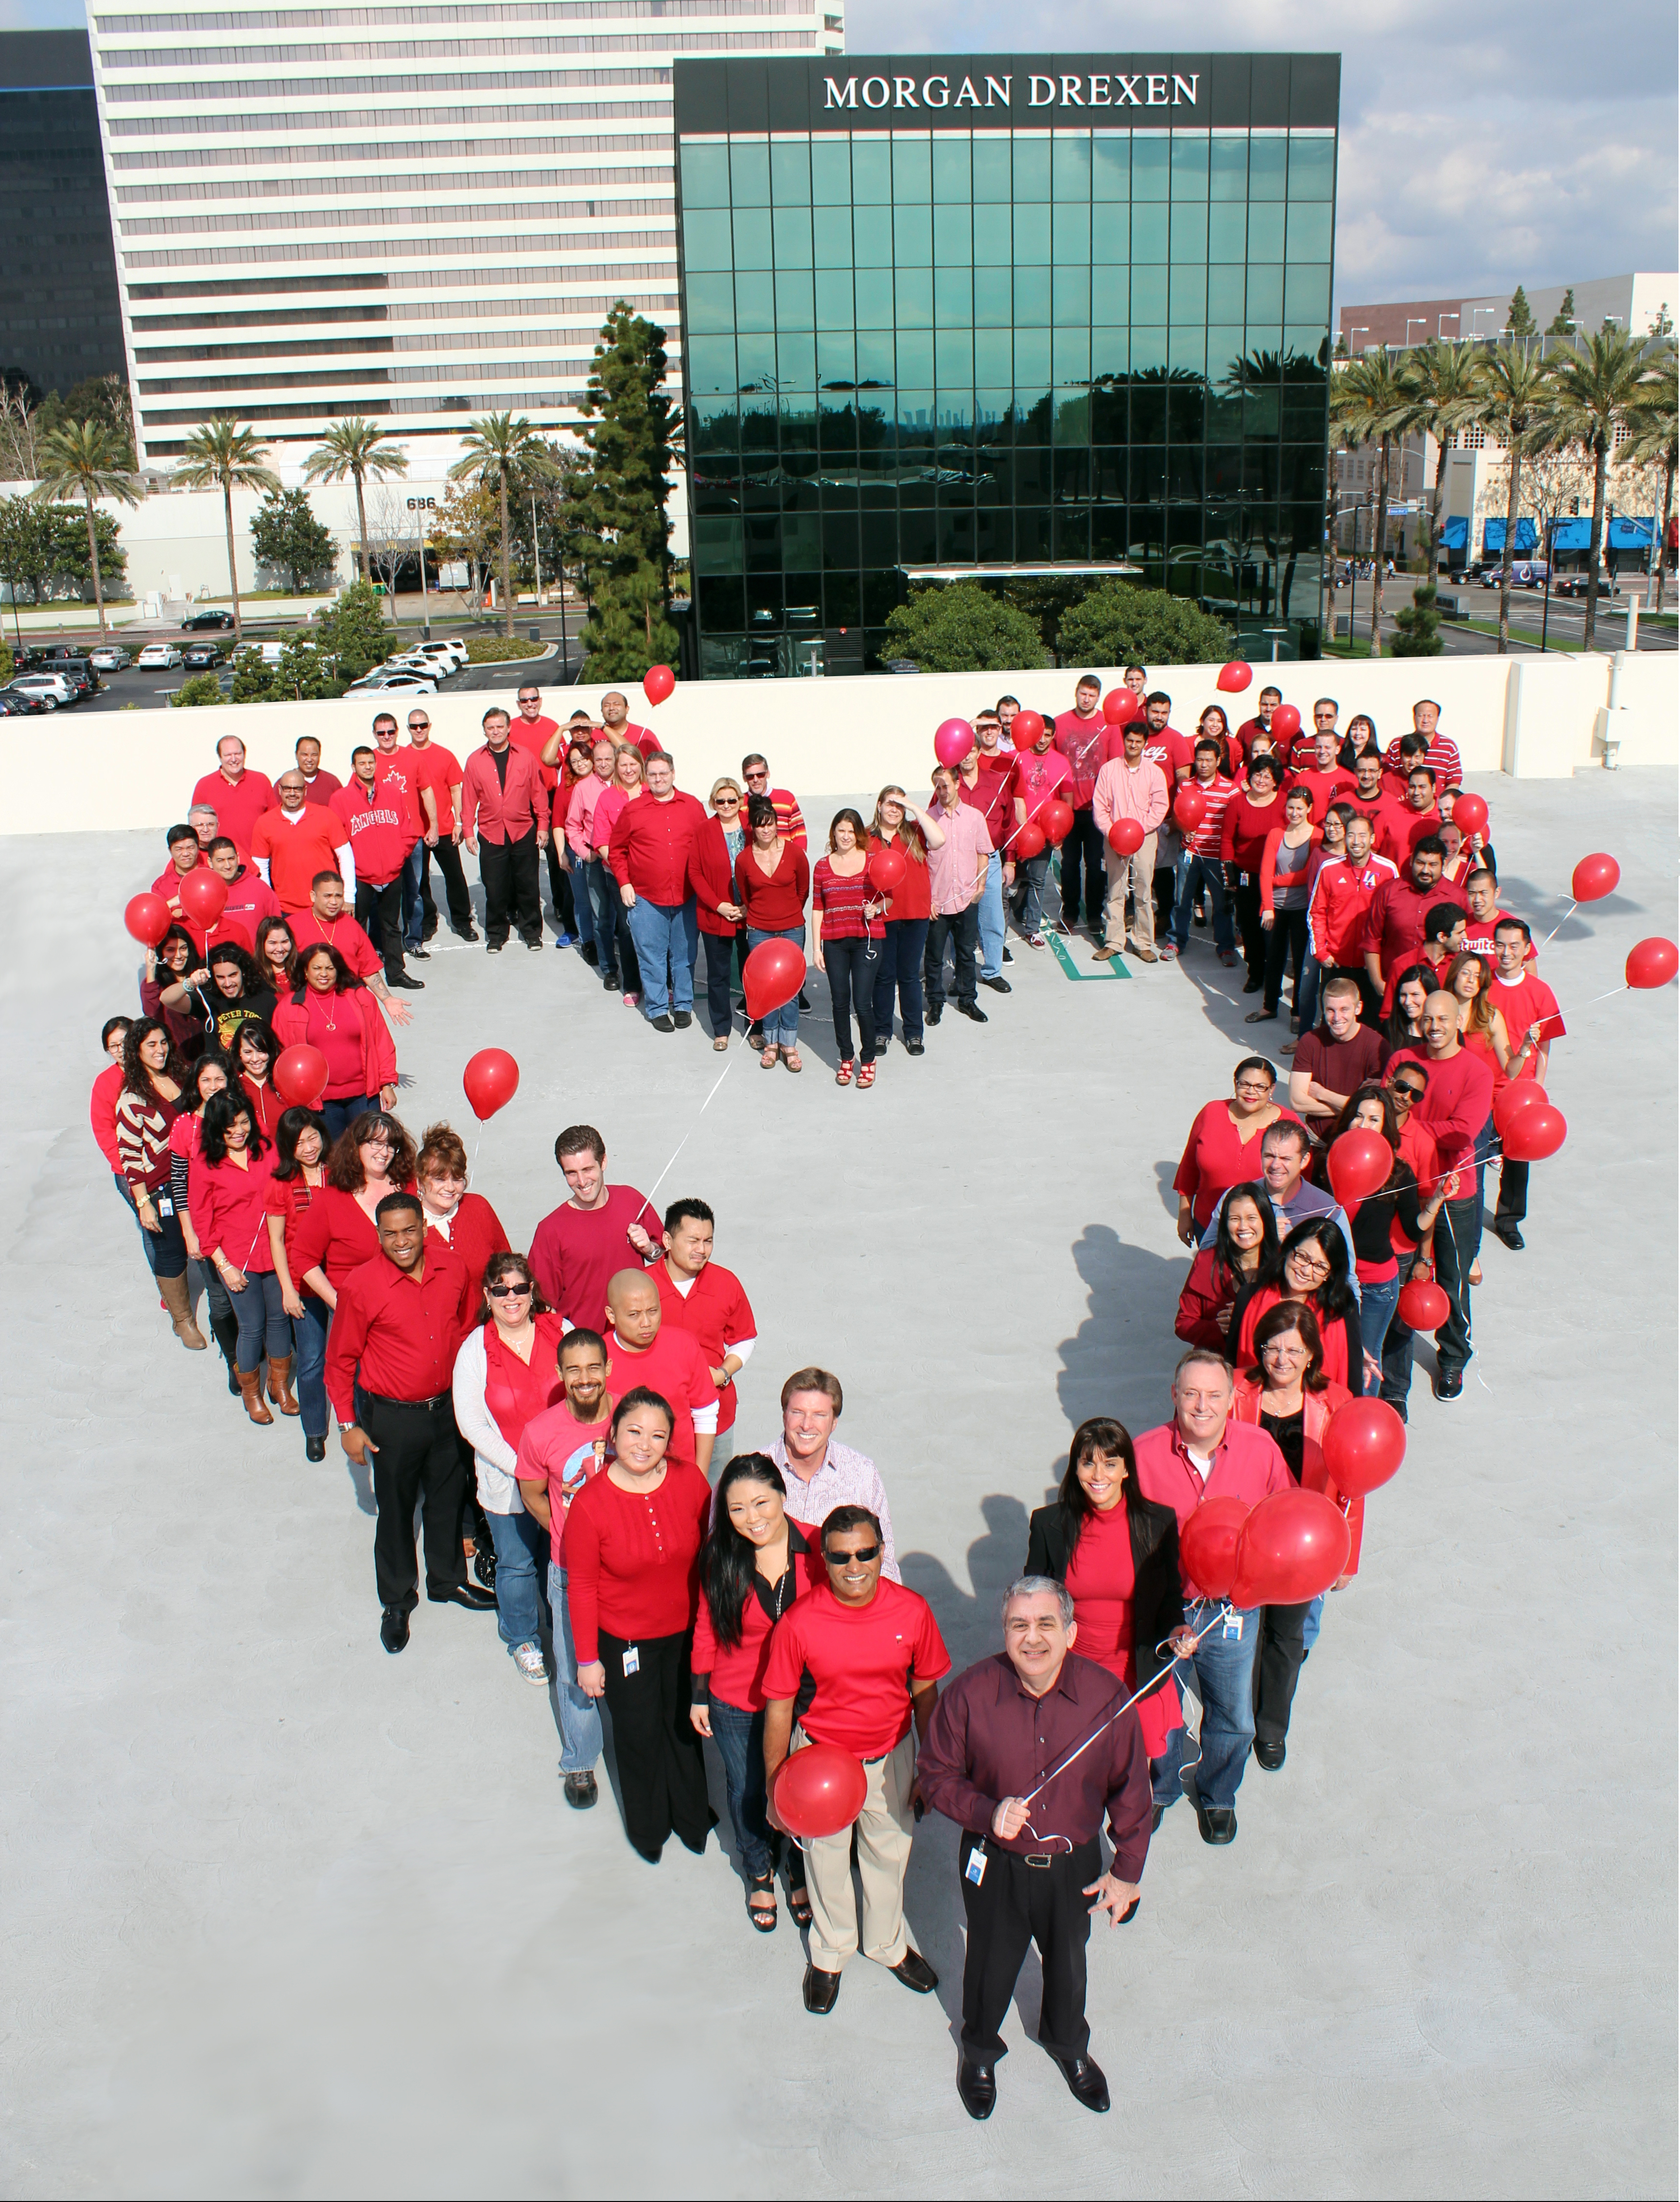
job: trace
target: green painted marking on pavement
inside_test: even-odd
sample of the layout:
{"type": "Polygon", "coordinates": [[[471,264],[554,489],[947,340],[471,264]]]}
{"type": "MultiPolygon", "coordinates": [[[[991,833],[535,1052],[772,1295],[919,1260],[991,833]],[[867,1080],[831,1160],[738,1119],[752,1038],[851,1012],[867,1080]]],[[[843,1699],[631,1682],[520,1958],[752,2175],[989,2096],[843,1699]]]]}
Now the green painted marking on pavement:
{"type": "Polygon", "coordinates": [[[1057,932],[1048,931],[1046,934],[1046,942],[1066,977],[1076,982],[1103,980],[1128,979],[1132,975],[1119,955],[1105,963],[1087,960],[1083,964],[1076,962],[1073,950],[1067,940],[1057,932]]]}

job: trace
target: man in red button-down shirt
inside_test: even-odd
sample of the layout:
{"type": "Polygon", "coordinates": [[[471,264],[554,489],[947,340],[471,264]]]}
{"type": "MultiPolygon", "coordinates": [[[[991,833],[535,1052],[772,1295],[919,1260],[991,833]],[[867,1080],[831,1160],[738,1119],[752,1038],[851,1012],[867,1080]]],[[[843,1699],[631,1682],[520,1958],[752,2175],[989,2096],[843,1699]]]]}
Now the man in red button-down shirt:
{"type": "Polygon", "coordinates": [[[259,817],[274,804],[274,788],[265,774],[245,768],[245,746],[237,736],[228,735],[217,742],[218,771],[199,780],[192,791],[192,804],[207,805],[214,810],[219,827],[234,839],[242,850],[249,850],[251,833],[259,817]]]}
{"type": "Polygon", "coordinates": [[[461,812],[464,844],[469,853],[478,854],[485,896],[487,953],[500,953],[508,940],[510,919],[528,949],[539,951],[543,946],[538,871],[539,851],[547,845],[550,828],[539,768],[530,753],[510,744],[510,718],[504,708],[492,707],[482,717],[485,746],[469,757],[461,776],[461,812]]]}
{"type": "Polygon", "coordinates": [[[1400,970],[1422,957],[1424,920],[1436,904],[1449,904],[1468,911],[1464,891],[1441,878],[1446,851],[1438,836],[1428,833],[1416,843],[1406,872],[1381,883],[1373,894],[1367,914],[1363,946],[1365,966],[1371,985],[1382,992],[1383,1015],[1392,1008],[1394,984],[1400,970]]]}
{"type": "Polygon", "coordinates": [[[628,916],[643,981],[642,1014],[661,1032],[687,1027],[693,1022],[693,978],[699,943],[697,904],[687,883],[691,855],[707,815],[696,798],[675,789],[673,759],[661,750],[646,759],[645,796],[625,807],[614,826],[607,856],[628,916]]]}
{"type": "Polygon", "coordinates": [[[466,1474],[453,1415],[451,1382],[466,1273],[459,1257],[434,1233],[428,1241],[421,1204],[415,1194],[394,1192],[379,1201],[374,1215],[381,1252],[350,1274],[339,1288],[326,1358],[325,1381],[346,1455],[358,1468],[370,1465],[378,1514],[374,1559],[382,1613],[380,1639],[388,1652],[400,1652],[409,1640],[409,1616],[417,1602],[417,1569],[413,1522],[416,1501],[422,1501],[428,1599],[492,1610],[494,1599],[468,1584],[460,1528],[466,1474]]]}
{"type": "MultiPolygon", "coordinates": [[[[1181,1528],[1205,1497],[1233,1496],[1252,1507],[1269,1494],[1293,1488],[1288,1467],[1275,1441],[1262,1428],[1231,1419],[1235,1399],[1232,1371],[1221,1354],[1194,1347],[1181,1357],[1173,1374],[1173,1421],[1139,1435],[1135,1446],[1138,1488],[1144,1497],[1173,1506],[1181,1528]]],[[[1253,1683],[1261,1610],[1223,1611],[1182,1568],[1188,1624],[1200,1637],[1192,1660],[1203,1705],[1200,1760],[1195,1768],[1193,1791],[1204,1841],[1229,1844],[1237,1834],[1235,1800],[1254,1734],[1253,1683]]],[[[1173,1730],[1167,1755],[1153,1768],[1155,1803],[1166,1809],[1182,1793],[1180,1775],[1183,1730],[1173,1730]]]]}

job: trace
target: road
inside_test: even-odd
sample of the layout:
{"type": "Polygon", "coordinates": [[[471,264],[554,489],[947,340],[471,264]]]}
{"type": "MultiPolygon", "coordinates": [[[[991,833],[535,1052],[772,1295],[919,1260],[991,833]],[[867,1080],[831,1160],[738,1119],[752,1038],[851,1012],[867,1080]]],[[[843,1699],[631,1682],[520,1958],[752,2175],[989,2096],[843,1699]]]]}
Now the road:
{"type": "MultiPolygon", "coordinates": [[[[1511,639],[1513,651],[1538,651],[1544,621],[1548,648],[1582,646],[1585,607],[1582,600],[1553,596],[1547,613],[1541,592],[1513,589],[1511,597],[1511,639]]],[[[1630,575],[1625,583],[1642,609],[1636,648],[1672,653],[1677,645],[1672,616],[1659,621],[1645,615],[1645,577],[1630,575]]],[[[1596,649],[1612,651],[1625,646],[1627,593],[1611,598],[1600,598],[1596,609],[1596,649]]],[[[1483,655],[1497,652],[1497,638],[1444,618],[1439,630],[1445,655],[1483,655]]],[[[1441,593],[1457,596],[1471,620],[1496,626],[1499,614],[1498,590],[1442,581],[1441,593]]],[[[1385,642],[1394,634],[1394,615],[1409,604],[1418,577],[1399,574],[1384,581],[1382,631],[1385,642]]],[[[1352,589],[1356,637],[1362,642],[1369,637],[1372,583],[1361,580],[1352,589]]],[[[1345,620],[1349,610],[1350,590],[1343,586],[1333,599],[1335,620],[1345,620]]]]}

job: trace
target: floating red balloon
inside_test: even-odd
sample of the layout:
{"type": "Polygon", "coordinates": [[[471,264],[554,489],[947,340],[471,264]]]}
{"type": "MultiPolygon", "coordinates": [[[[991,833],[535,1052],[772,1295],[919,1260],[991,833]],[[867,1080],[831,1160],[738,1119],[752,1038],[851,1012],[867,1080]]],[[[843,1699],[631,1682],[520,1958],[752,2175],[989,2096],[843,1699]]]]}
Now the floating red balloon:
{"type": "Polygon", "coordinates": [[[662,663],[651,667],[645,674],[642,685],[649,704],[657,707],[670,696],[676,684],[675,674],[670,667],[662,663]]]}
{"type": "Polygon", "coordinates": [[[1059,846],[1072,829],[1074,820],[1073,808],[1060,798],[1052,798],[1042,804],[1035,814],[1037,822],[1052,845],[1059,846]]]}
{"type": "Polygon", "coordinates": [[[1117,820],[1108,831],[1107,839],[1109,845],[1118,856],[1128,857],[1136,853],[1141,847],[1146,836],[1141,822],[1133,818],[1122,818],[1117,820]]]}
{"type": "Polygon", "coordinates": [[[1486,801],[1481,796],[1469,792],[1462,792],[1454,798],[1452,818],[1465,838],[1485,833],[1488,821],[1488,810],[1486,801]]]}
{"type": "Polygon", "coordinates": [[[1251,1512],[1237,1540],[1235,1578],[1229,1596],[1241,1607],[1304,1603],[1327,1591],[1346,1569],[1351,1548],[1349,1525],[1340,1508],[1322,1492],[1295,1488],[1267,1495],[1251,1512]]]}
{"type": "Polygon", "coordinates": [[[1680,949],[1675,942],[1659,937],[1650,937],[1637,943],[1627,956],[1625,969],[1626,983],[1631,989],[1648,990],[1663,986],[1674,978],[1680,965],[1680,949]]]}
{"type": "Polygon", "coordinates": [[[856,1820],[867,1794],[867,1779],[863,1766],[852,1754],[836,1746],[814,1743],[790,1754],[777,1771],[771,1793],[777,1817],[792,1834],[806,1840],[818,1840],[837,1834],[856,1820]]]}
{"type": "Polygon", "coordinates": [[[1207,810],[1207,798],[1193,784],[1188,782],[1178,790],[1173,804],[1173,817],[1185,833],[1193,833],[1203,823],[1207,810]]]}
{"type": "Polygon", "coordinates": [[[282,1051],[274,1064],[271,1078],[277,1095],[288,1106],[302,1107],[312,1110],[320,1110],[330,1075],[327,1056],[310,1045],[299,1045],[282,1051]]]}
{"type": "Polygon", "coordinates": [[[1221,669],[1216,684],[1218,690],[1224,692],[1241,692],[1247,690],[1253,680],[1252,669],[1248,662],[1239,659],[1229,662],[1221,669]]]}
{"type": "Polygon", "coordinates": [[[133,897],[126,906],[124,920],[127,929],[136,940],[150,947],[155,947],[161,943],[173,921],[168,905],[162,897],[152,892],[145,892],[133,897]]]}
{"type": "Polygon", "coordinates": [[[1045,833],[1037,823],[1029,821],[1017,830],[1005,853],[1011,855],[1017,862],[1028,862],[1041,855],[1048,845],[1045,833]]]}
{"type": "Polygon", "coordinates": [[[463,1090],[477,1119],[486,1121],[513,1098],[520,1082],[519,1067],[513,1055],[497,1047],[478,1051],[469,1060],[463,1071],[463,1090]]]}
{"type": "Polygon", "coordinates": [[[228,898],[227,882],[215,871],[201,867],[182,878],[176,892],[184,915],[201,927],[211,928],[221,916],[228,898]]]}
{"type": "Polygon", "coordinates": [[[1133,690],[1123,686],[1110,692],[1104,697],[1102,708],[1104,718],[1110,726],[1123,727],[1143,712],[1144,707],[1140,698],[1133,690]]]}
{"type": "Polygon", "coordinates": [[[1547,1094],[1537,1079],[1522,1078],[1510,1083],[1499,1092],[1494,1100],[1493,1114],[1496,1129],[1502,1136],[1520,1115],[1536,1107],[1547,1104],[1547,1094]]]}
{"type": "Polygon", "coordinates": [[[1556,1107],[1547,1103],[1537,1107],[1530,1107],[1517,1116],[1503,1135],[1504,1153],[1511,1161],[1530,1163],[1547,1158],[1559,1151],[1567,1135],[1566,1120],[1556,1107]]]}
{"type": "Polygon", "coordinates": [[[1343,1207],[1350,1207],[1371,1197],[1383,1186],[1393,1169],[1395,1159],[1386,1139],[1374,1129],[1352,1128],[1337,1138],[1330,1146],[1327,1159],[1327,1173],[1334,1196],[1343,1207]]]}
{"type": "MultiPolygon", "coordinates": [[[[1394,1407],[1378,1398],[1355,1398],[1347,1402],[1329,1417],[1323,1434],[1322,1448],[1325,1467],[1341,1493],[1350,1497],[1362,1496],[1386,1483],[1396,1474],[1404,1459],[1406,1442],[1406,1427],[1394,1407]]],[[[1446,1294],[1435,1286],[1408,1286],[1406,1290],[1436,1292],[1442,1304],[1441,1315],[1432,1322],[1410,1324],[1413,1329],[1438,1328],[1449,1310],[1446,1294]]]]}
{"type": "Polygon", "coordinates": [[[1619,882],[1619,866],[1616,859],[1606,853],[1595,851],[1577,862],[1571,876],[1571,897],[1577,903],[1597,901],[1612,892],[1619,882]]]}
{"type": "Polygon", "coordinates": [[[1187,1518],[1179,1534],[1179,1557],[1187,1579],[1211,1599],[1223,1599],[1229,1595],[1236,1576],[1237,1540],[1251,1510],[1247,1502],[1234,1497],[1223,1496],[1203,1500],[1187,1518]]]}
{"type": "Polygon", "coordinates": [[[1017,750],[1031,749],[1044,737],[1046,724],[1041,715],[1029,709],[1017,711],[1011,729],[1011,739],[1017,750]]]}
{"type": "Polygon", "coordinates": [[[971,725],[966,720],[952,719],[942,723],[936,731],[934,742],[934,753],[939,762],[948,768],[955,768],[970,754],[975,745],[975,735],[971,725]]]}
{"type": "Polygon", "coordinates": [[[1282,704],[1274,709],[1270,723],[1270,731],[1280,741],[1288,742],[1300,731],[1302,722],[1300,709],[1292,704],[1282,704]]]}
{"type": "Polygon", "coordinates": [[[871,849],[865,868],[869,883],[880,894],[890,894],[903,884],[908,870],[908,858],[901,849],[890,844],[879,844],[871,849]]]}
{"type": "Polygon", "coordinates": [[[1413,1332],[1430,1333],[1439,1329],[1446,1322],[1451,1311],[1451,1303],[1446,1292],[1431,1280],[1411,1281],[1403,1287],[1397,1299],[1398,1319],[1413,1332]]]}
{"type": "Polygon", "coordinates": [[[742,968],[743,994],[749,1016],[755,1023],[798,995],[806,976],[806,961],[800,951],[789,941],[774,939],[763,941],[749,953],[742,968]]]}

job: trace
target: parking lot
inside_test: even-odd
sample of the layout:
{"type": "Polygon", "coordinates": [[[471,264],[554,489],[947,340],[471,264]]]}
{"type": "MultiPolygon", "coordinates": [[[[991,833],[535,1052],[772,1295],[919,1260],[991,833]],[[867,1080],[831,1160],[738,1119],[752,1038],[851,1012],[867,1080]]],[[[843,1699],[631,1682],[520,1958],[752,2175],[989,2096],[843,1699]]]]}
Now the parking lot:
{"type": "MultiPolygon", "coordinates": [[[[1542,590],[1514,586],[1511,592],[1510,637],[1513,651],[1538,651],[1543,633],[1547,650],[1579,650],[1583,645],[1585,606],[1582,598],[1560,597],[1554,589],[1547,606],[1542,590]]],[[[1598,598],[1595,648],[1610,651],[1624,647],[1630,598],[1639,606],[1637,649],[1673,652],[1677,647],[1674,589],[1666,590],[1667,613],[1655,617],[1645,609],[1648,579],[1642,574],[1621,576],[1619,595],[1598,598]]],[[[1481,626],[1496,627],[1499,615],[1499,589],[1442,578],[1438,585],[1441,597],[1458,598],[1465,615],[1463,621],[1443,617],[1440,630],[1444,655],[1496,653],[1497,636],[1479,632],[1481,626]]],[[[1356,645],[1369,639],[1372,582],[1363,580],[1340,587],[1326,606],[1326,636],[1347,643],[1338,627],[1353,609],[1356,645]]],[[[1382,630],[1385,648],[1397,633],[1393,616],[1409,605],[1420,577],[1399,572],[1384,580],[1382,630]]]]}

